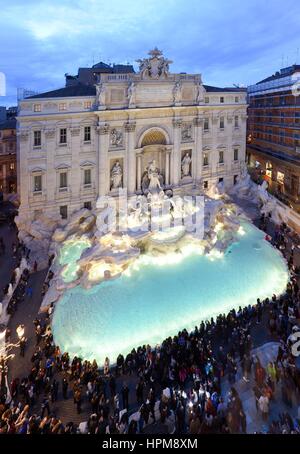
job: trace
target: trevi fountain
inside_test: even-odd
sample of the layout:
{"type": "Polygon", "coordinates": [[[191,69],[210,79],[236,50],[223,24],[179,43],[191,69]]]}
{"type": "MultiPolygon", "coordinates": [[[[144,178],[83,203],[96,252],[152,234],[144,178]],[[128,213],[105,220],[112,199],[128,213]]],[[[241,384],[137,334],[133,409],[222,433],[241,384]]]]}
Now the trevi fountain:
{"type": "MultiPolygon", "coordinates": [[[[224,193],[221,183],[204,194],[195,186],[188,194],[174,195],[171,190],[165,189],[157,164],[153,159],[149,164],[142,180],[142,194],[128,199],[121,188],[122,168],[117,161],[111,172],[111,186],[119,196],[98,198],[96,212],[83,209],[74,214],[69,221],[58,225],[46,219],[32,223],[25,239],[32,251],[41,254],[41,247],[55,257],[51,269],[54,274],[40,310],[46,310],[52,302],[55,306],[52,324],[54,339],[62,350],[102,364],[107,356],[113,363],[120,353],[125,355],[142,344],[156,345],[184,328],[191,330],[203,320],[242,306],[255,303],[257,298],[264,298],[284,292],[288,279],[288,270],[283,257],[265,238],[265,234],[254,226],[239,206],[233,203],[230,195],[224,193]]],[[[263,211],[276,213],[265,186],[256,186],[245,171],[233,190],[243,198],[257,202],[263,211]]],[[[190,157],[187,153],[182,160],[182,177],[189,176],[190,157]]]]}

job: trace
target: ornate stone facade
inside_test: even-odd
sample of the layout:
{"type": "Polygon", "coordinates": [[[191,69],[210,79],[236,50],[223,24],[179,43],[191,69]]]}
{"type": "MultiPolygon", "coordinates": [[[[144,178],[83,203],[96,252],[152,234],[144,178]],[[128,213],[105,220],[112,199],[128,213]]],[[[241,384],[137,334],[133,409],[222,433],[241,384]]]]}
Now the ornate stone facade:
{"type": "Polygon", "coordinates": [[[246,114],[246,92],[242,88],[222,89],[203,85],[201,75],[175,74],[170,72],[169,66],[172,62],[163,56],[161,51],[155,49],[149,52],[149,57],[139,60],[139,73],[101,74],[99,83],[95,86],[80,87],[76,96],[76,85],[70,95],[67,88],[23,100],[19,106],[19,116],[18,153],[21,203],[20,214],[32,218],[41,211],[52,216],[61,213],[65,217],[82,207],[94,207],[98,196],[115,194],[118,187],[127,188],[129,194],[142,193],[147,185],[159,183],[162,189],[171,189],[175,194],[197,187],[206,190],[213,184],[223,180],[226,189],[232,186],[244,167],[245,159],[246,125],[243,120],[246,114]]]}

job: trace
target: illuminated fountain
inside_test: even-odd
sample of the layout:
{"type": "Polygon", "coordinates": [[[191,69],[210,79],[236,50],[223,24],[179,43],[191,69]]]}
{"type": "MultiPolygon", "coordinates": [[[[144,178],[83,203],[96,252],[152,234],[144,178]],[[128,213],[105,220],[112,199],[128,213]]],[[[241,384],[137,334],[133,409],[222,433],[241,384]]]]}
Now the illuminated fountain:
{"type": "Polygon", "coordinates": [[[57,301],[52,324],[55,341],[64,351],[103,363],[107,355],[113,363],[119,353],[126,354],[133,348],[143,344],[155,344],[184,328],[191,329],[202,320],[226,312],[232,308],[255,303],[256,299],[282,293],[285,289],[288,278],[287,267],[279,252],[264,240],[264,233],[255,228],[241,213],[237,207],[220,196],[206,200],[203,224],[203,237],[188,230],[188,224],[178,222],[182,217],[183,221],[189,216],[194,219],[199,208],[192,205],[187,197],[184,203],[175,197],[171,200],[161,192],[157,197],[141,196],[134,202],[130,201],[127,215],[119,218],[122,230],[105,233],[100,230],[101,222],[114,212],[114,208],[104,204],[92,230],[83,236],[77,233],[54,247],[58,252],[59,264],[54,266],[55,276],[43,303],[44,309],[53,301],[57,301]],[[148,230],[150,224],[169,224],[165,229],[148,230]],[[163,211],[162,206],[169,204],[170,209],[163,211]],[[157,210],[153,213],[149,209],[156,205],[157,210]]]}

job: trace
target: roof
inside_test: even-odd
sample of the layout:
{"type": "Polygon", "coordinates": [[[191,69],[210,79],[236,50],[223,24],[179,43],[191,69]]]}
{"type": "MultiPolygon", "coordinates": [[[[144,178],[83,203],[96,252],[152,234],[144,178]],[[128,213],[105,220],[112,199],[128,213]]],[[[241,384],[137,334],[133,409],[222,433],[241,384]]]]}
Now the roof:
{"type": "Polygon", "coordinates": [[[300,65],[293,65],[291,66],[286,68],[282,68],[282,69],[271,76],[268,77],[256,83],[256,85],[274,80],[283,78],[284,77],[294,74],[296,72],[300,71],[300,65]]]}
{"type": "Polygon", "coordinates": [[[225,88],[211,86],[207,85],[203,85],[203,86],[207,92],[246,92],[248,88],[244,87],[223,87],[225,88]]]}
{"type": "Polygon", "coordinates": [[[17,119],[13,118],[0,123],[0,130],[11,129],[16,129],[16,120],[17,119]]]}
{"type": "Polygon", "coordinates": [[[51,98],[60,97],[64,98],[65,97],[88,96],[95,96],[96,94],[96,89],[95,87],[90,85],[86,85],[78,83],[78,84],[67,86],[63,88],[31,96],[24,99],[30,99],[51,98]]]}

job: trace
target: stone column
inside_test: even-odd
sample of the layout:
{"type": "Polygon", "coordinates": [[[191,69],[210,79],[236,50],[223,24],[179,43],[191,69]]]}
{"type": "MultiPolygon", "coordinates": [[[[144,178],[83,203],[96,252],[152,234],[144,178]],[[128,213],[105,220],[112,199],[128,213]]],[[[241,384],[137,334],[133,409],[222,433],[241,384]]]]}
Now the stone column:
{"type": "Polygon", "coordinates": [[[128,194],[133,194],[136,189],[136,163],[135,140],[135,134],[136,122],[129,121],[125,125],[125,129],[127,136],[126,144],[127,146],[127,163],[124,163],[124,168],[126,165],[126,174],[125,178],[124,187],[125,189],[127,186],[128,194]]]}
{"type": "Polygon", "coordinates": [[[137,191],[140,191],[141,189],[142,166],[142,158],[141,154],[138,154],[137,157],[137,186],[136,184],[137,191]]]}
{"type": "Polygon", "coordinates": [[[166,154],[165,173],[165,184],[168,185],[170,184],[170,150],[168,149],[166,150],[166,154]]]}
{"type": "Polygon", "coordinates": [[[173,121],[174,135],[174,139],[172,166],[172,184],[176,186],[180,185],[179,184],[180,178],[181,160],[180,151],[181,137],[181,133],[182,119],[176,117],[173,121]]]}
{"type": "Polygon", "coordinates": [[[227,141],[228,155],[225,159],[226,164],[230,170],[231,171],[234,157],[233,150],[233,119],[232,115],[228,115],[227,118],[227,141]]]}
{"type": "Polygon", "coordinates": [[[99,185],[98,190],[98,195],[102,196],[106,195],[109,190],[109,178],[108,159],[109,135],[109,129],[110,131],[109,125],[105,123],[101,124],[97,125],[97,131],[99,135],[99,139],[98,152],[99,156],[98,163],[98,181],[99,185]]]}
{"type": "Polygon", "coordinates": [[[195,183],[199,183],[201,181],[202,171],[202,143],[203,123],[204,121],[202,117],[196,117],[195,119],[194,117],[195,135],[195,146],[194,153],[192,158],[193,172],[193,179],[195,183]]]}

